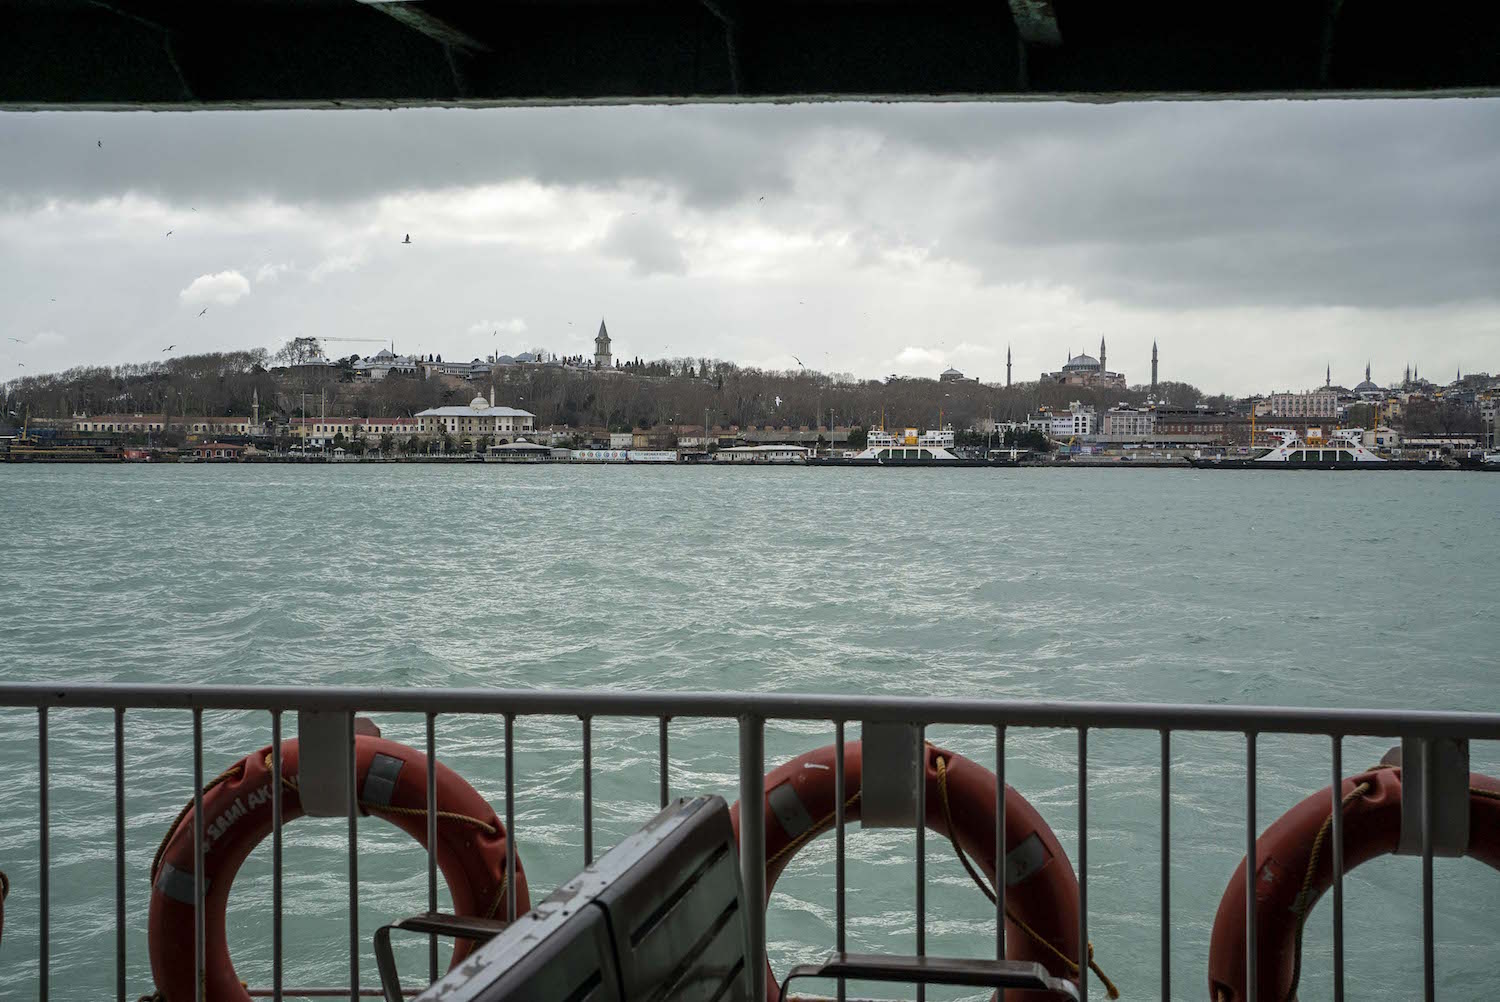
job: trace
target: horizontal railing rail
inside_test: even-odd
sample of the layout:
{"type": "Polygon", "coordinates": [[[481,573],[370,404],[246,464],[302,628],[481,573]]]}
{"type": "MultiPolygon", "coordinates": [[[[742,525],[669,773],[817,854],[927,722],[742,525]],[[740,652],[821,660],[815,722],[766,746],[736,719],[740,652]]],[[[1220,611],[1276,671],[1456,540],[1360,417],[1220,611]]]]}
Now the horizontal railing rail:
{"type": "MultiPolygon", "coordinates": [[[[354,714],[375,712],[424,714],[427,764],[428,910],[437,911],[436,719],[444,715],[493,715],[504,720],[506,917],[516,916],[514,722],[520,716],[567,716],[581,720],[584,864],[594,861],[593,719],[637,717],[658,719],[658,797],[661,807],[669,801],[670,721],[683,718],[733,719],[737,722],[741,816],[740,864],[747,902],[765,901],[765,726],[768,721],[824,721],[835,729],[835,951],[846,951],[844,737],[848,722],[993,727],[997,803],[996,860],[1003,859],[1007,728],[1045,728],[1077,732],[1078,971],[1088,972],[1088,740],[1091,729],[1154,731],[1160,738],[1161,802],[1160,971],[1162,999],[1171,998],[1171,740],[1175,731],[1241,734],[1245,741],[1245,847],[1247,860],[1256,863],[1257,738],[1267,734],[1322,735],[1330,740],[1333,895],[1333,999],[1344,998],[1342,740],[1351,737],[1394,737],[1417,741],[1424,750],[1421,816],[1423,973],[1425,999],[1435,999],[1432,875],[1434,809],[1431,741],[1500,740],[1500,714],[1453,712],[851,696],[809,694],[500,689],[401,689],[370,687],[0,683],[0,707],[37,711],[39,835],[38,996],[49,998],[50,902],[48,727],[52,711],[107,708],[114,711],[116,998],[126,1001],[124,725],[127,710],[182,710],[191,712],[193,733],[194,966],[200,1001],[204,990],[203,713],[211,709],[270,713],[272,824],[272,987],[251,990],[256,997],[369,997],[374,991],[360,986],[354,714]],[[297,989],[282,984],[282,778],[280,774],[283,714],[301,711],[348,715],[348,766],[349,985],[331,988],[297,989]]],[[[916,826],[914,927],[917,955],[926,952],[926,860],[922,828],[916,826]]],[[[1256,957],[1256,865],[1246,866],[1246,956],[1256,957]]],[[[749,957],[763,957],[766,941],[764,910],[746,908],[749,957]]],[[[995,898],[995,956],[1005,958],[1005,880],[998,880],[995,898]]],[[[765,968],[754,960],[748,965],[752,999],[765,997],[765,968]]],[[[1246,999],[1257,1002],[1261,994],[1254,962],[1247,964],[1246,999]]],[[[429,977],[438,977],[437,940],[429,939],[429,977]]],[[[1088,978],[1079,977],[1079,997],[1089,998],[1088,978]]]]}

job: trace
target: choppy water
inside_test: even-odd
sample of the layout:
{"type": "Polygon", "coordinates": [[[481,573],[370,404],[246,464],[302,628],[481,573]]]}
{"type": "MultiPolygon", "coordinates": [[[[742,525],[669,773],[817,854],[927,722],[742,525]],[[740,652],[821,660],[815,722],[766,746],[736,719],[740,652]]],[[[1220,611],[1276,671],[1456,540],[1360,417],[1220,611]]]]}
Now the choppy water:
{"type": "MultiPolygon", "coordinates": [[[[1460,709],[1497,707],[1500,478],[1475,475],[1234,474],[1169,471],[878,471],[752,469],[194,466],[0,469],[0,669],[6,679],[716,689],[1460,709]]],[[[112,758],[109,712],[52,713],[53,998],[93,1000],[113,993],[112,758]]],[[[1098,956],[1130,998],[1158,997],[1157,738],[1109,731],[1090,736],[1090,909],[1098,956]]],[[[1242,853],[1242,740],[1183,734],[1174,740],[1173,997],[1204,998],[1207,937],[1218,899],[1242,853]]],[[[150,855],[191,789],[190,718],[185,713],[131,712],[127,769],[131,993],[149,990],[145,923],[150,855]]],[[[533,887],[544,893],[582,865],[577,721],[526,718],[517,724],[518,841],[533,887]]],[[[13,879],[0,955],[0,1000],[36,996],[36,715],[0,708],[0,865],[13,879]]],[[[1400,1000],[1420,995],[1419,867],[1413,859],[1380,859],[1348,879],[1349,997],[1400,1000]]],[[[287,983],[342,984],[348,970],[343,822],[302,820],[287,829],[287,983]]],[[[1437,860],[1439,994],[1446,999],[1487,998],[1500,928],[1500,876],[1471,861],[1437,860]]],[[[850,943],[855,950],[911,950],[911,835],[854,831],[850,839],[850,943]]],[[[595,724],[598,846],[607,847],[655,812],[655,721],[595,724]]],[[[768,924],[776,968],[821,954],[832,944],[832,839],[803,851],[780,885],[768,924]]],[[[425,906],[422,850],[388,825],[361,823],[361,931],[425,906]]],[[[1008,777],[1048,818],[1071,853],[1077,840],[1073,735],[1012,731],[1008,777]]],[[[988,907],[941,842],[929,841],[929,950],[985,955],[992,938],[988,907]]],[[[1323,739],[1261,738],[1260,824],[1329,781],[1323,739]]],[[[735,793],[735,732],[723,724],[674,721],[672,790],[735,793]]],[[[251,983],[269,983],[269,846],[239,875],[230,929],[239,973],[251,983]]],[[[499,720],[462,716],[440,721],[439,754],[503,810],[503,747],[499,720]]],[[[212,774],[270,739],[263,714],[207,714],[205,772],[212,774]]],[[[1329,907],[1311,921],[1302,998],[1329,994],[1329,907]]],[[[772,725],[766,740],[770,763],[832,740],[828,728],[772,725]]],[[[935,727],[932,739],[988,761],[988,733],[935,727]]],[[[1349,772],[1375,761],[1389,742],[1360,740],[1345,747],[1349,772]]],[[[380,717],[387,736],[421,745],[420,718],[380,717]]],[[[1500,769],[1495,748],[1474,748],[1475,768],[1500,769]]],[[[425,968],[425,948],[401,955],[414,972],[425,968]]]]}

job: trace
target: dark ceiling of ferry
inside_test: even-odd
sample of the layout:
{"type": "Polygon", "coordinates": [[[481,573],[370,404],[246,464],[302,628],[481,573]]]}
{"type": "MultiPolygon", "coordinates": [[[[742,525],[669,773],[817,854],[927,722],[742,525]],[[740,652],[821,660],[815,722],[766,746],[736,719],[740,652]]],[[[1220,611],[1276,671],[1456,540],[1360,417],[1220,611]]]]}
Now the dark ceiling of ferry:
{"type": "Polygon", "coordinates": [[[288,107],[516,104],[538,102],[872,99],[891,100],[1054,97],[1095,101],[1146,98],[1500,93],[1500,3],[1459,1],[1430,5],[1400,0],[625,0],[0,0],[0,108],[107,108],[288,107]]]}

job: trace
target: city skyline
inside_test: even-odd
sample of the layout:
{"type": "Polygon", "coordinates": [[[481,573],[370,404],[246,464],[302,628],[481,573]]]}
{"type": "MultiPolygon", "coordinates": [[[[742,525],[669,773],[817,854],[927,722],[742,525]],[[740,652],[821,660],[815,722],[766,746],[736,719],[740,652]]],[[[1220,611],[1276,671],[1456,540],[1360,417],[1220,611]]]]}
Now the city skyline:
{"type": "Polygon", "coordinates": [[[1495,100],[1331,103],[722,107],[163,115],[71,113],[0,116],[0,135],[17,154],[0,163],[0,292],[7,302],[0,379],[80,365],[141,362],[161,355],[277,345],[296,335],[366,339],[333,352],[368,354],[394,339],[398,351],[468,358],[535,348],[590,356],[601,314],[608,318],[617,356],[718,358],[763,368],[935,377],[946,367],[1003,386],[1008,359],[1022,382],[1107,336],[1111,363],[1133,385],[1149,384],[1152,342],[1161,344],[1161,377],[1232,395],[1323,386],[1326,366],[1347,386],[1372,358],[1377,383],[1394,384],[1410,358],[1427,374],[1500,368],[1500,302],[1489,278],[1500,268],[1500,212],[1484,166],[1500,153],[1495,100]]]}

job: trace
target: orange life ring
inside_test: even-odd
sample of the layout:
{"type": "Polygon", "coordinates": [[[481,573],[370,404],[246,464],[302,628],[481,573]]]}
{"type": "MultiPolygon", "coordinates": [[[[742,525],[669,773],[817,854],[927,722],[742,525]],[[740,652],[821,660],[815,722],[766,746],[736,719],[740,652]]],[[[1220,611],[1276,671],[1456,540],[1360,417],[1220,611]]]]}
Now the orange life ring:
{"type": "MultiPolygon", "coordinates": [[[[1327,788],[1301,801],[1268,828],[1257,841],[1257,980],[1260,997],[1278,1002],[1294,998],[1300,976],[1300,930],[1318,899],[1332,885],[1332,854],[1328,849],[1331,825],[1331,788],[1327,788]]],[[[1379,767],[1342,780],[1341,790],[1344,807],[1344,867],[1346,873],[1369,859],[1395,852],[1400,839],[1402,792],[1401,768],[1379,767]]],[[[1212,930],[1209,964],[1209,998],[1214,1002],[1243,1002],[1246,996],[1246,940],[1245,859],[1241,860],[1222,898],[1212,930]]],[[[1470,842],[1465,854],[1500,870],[1500,781],[1480,774],[1470,774],[1470,842]]]]}
{"type": "MultiPolygon", "coordinates": [[[[1006,855],[1007,955],[1010,959],[1040,962],[1055,976],[1077,979],[1078,933],[1078,886],[1071,863],[1050,827],[1023,796],[1006,786],[1006,855]]],[[[832,827],[835,818],[836,746],[832,745],[796,757],[765,776],[766,903],[779,876],[801,848],[832,827]]],[[[926,748],[926,828],[954,841],[967,855],[973,857],[993,887],[995,872],[996,774],[972,761],[929,744],[926,748]]],[[[846,821],[859,820],[862,758],[860,741],[845,743],[846,821]]],[[[767,960],[767,1002],[780,1002],[778,985],[767,960]]],[[[1012,991],[1005,996],[1018,1002],[1042,1001],[1039,993],[1012,991]]],[[[738,802],[730,811],[737,841],[739,833],[740,814],[738,802]]]]}
{"type": "MultiPolygon", "coordinates": [[[[271,748],[266,747],[246,757],[204,788],[206,999],[210,1002],[244,1001],[250,998],[235,973],[228,949],[224,919],[232,881],[247,856],[272,830],[271,748]]],[[[506,840],[503,824],[486,801],[457,773],[437,762],[437,863],[451,894],[457,915],[493,917],[504,908],[506,840]]],[[[171,1002],[193,999],[194,943],[193,817],[190,802],[163,842],[152,865],[148,937],[153,978],[161,997],[171,1002]]],[[[361,734],[356,737],[356,759],[361,813],[383,817],[426,846],[426,755],[398,742],[361,734]]],[[[298,745],[294,738],[282,742],[283,822],[303,816],[297,785],[298,745]]],[[[524,870],[516,857],[516,897],[518,914],[530,907],[524,870]]],[[[450,967],[472,951],[472,942],[457,940],[450,967]]]]}

